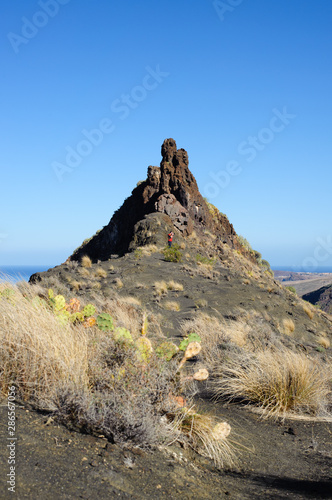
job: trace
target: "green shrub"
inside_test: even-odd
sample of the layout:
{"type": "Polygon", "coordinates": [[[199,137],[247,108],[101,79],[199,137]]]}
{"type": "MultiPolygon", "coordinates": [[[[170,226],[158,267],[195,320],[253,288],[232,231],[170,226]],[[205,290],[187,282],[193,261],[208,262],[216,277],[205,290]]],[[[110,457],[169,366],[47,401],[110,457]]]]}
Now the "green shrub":
{"type": "Polygon", "coordinates": [[[212,258],[210,259],[207,257],[200,255],[202,254],[197,254],[196,257],[196,262],[207,265],[212,266],[215,264],[215,259],[212,258]]]}
{"type": "Polygon", "coordinates": [[[295,294],[297,293],[295,287],[291,286],[288,286],[284,288],[286,288],[286,289],[295,294]]]}
{"type": "Polygon", "coordinates": [[[165,261],[170,262],[181,262],[182,258],[182,252],[180,251],[180,247],[178,244],[174,244],[172,247],[168,247],[164,248],[163,252],[165,260],[165,261]]]}

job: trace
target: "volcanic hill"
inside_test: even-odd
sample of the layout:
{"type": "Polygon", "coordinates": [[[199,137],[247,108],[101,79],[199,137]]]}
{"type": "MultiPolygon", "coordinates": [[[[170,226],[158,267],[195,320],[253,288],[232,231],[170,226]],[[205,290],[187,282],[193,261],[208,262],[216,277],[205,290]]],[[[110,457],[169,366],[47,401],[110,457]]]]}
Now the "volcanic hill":
{"type": "MultiPolygon", "coordinates": [[[[56,377],[65,380],[64,387],[51,379],[50,391],[59,390],[51,406],[57,408],[54,418],[43,421],[22,410],[19,414],[21,472],[22,498],[36,498],[46,489],[49,498],[59,498],[59,491],[66,492],[64,498],[190,498],[232,498],[241,500],[255,498],[331,498],[331,425],[332,417],[331,356],[332,317],[303,300],[276,281],[268,263],[235,230],[225,215],[204,199],[190,170],[187,151],[177,148],[174,139],[166,139],[162,146],[160,167],[149,166],[146,180],[139,183],[107,225],[75,250],[65,263],[30,277],[30,283],[43,285],[29,288],[39,295],[33,299],[31,318],[24,314],[22,328],[9,322],[17,312],[13,292],[5,291],[4,323],[9,337],[20,332],[23,345],[27,337],[28,376],[30,372],[31,356],[40,349],[50,317],[37,338],[35,351],[26,332],[26,319],[33,338],[35,307],[39,315],[43,313],[42,304],[56,303],[54,293],[59,294],[60,307],[86,306],[97,313],[86,326],[74,321],[65,333],[57,327],[48,338],[55,365],[62,362],[61,351],[71,342],[86,342],[67,360],[69,374],[78,355],[87,356],[82,362],[88,384],[70,389],[62,365],[56,377]],[[172,368],[152,370],[162,363],[157,353],[161,343],[174,346],[177,354],[167,360],[175,371],[164,395],[160,397],[160,377],[172,368]],[[240,458],[232,470],[215,468],[216,444],[228,446],[232,442],[240,458]],[[177,433],[165,446],[162,431],[169,421],[170,412],[160,404],[176,405],[177,420],[187,433],[184,441],[177,433]],[[188,361],[183,374],[178,375],[184,359],[178,347],[181,340],[188,341],[191,334],[201,339],[199,354],[188,361]],[[134,347],[142,338],[150,343],[153,362],[143,363],[134,347]],[[231,434],[227,443],[216,436],[213,422],[225,420],[231,434]],[[98,321],[111,315],[117,330],[99,328],[98,321]],[[115,336],[116,331],[135,338],[134,344],[120,343],[115,336]],[[208,378],[191,386],[198,369],[207,372],[208,378]],[[74,433],[58,424],[57,417],[68,426],[94,436],[74,433]],[[173,248],[167,248],[167,233],[174,231],[173,248]],[[180,393],[175,399],[173,386],[178,376],[180,393]],[[193,449],[190,439],[196,436],[199,444],[193,449]],[[8,317],[7,308],[14,308],[15,313],[8,317]],[[162,447],[148,448],[157,441],[162,447]],[[237,382],[245,384],[239,392],[237,382]],[[195,429],[202,425],[200,435],[195,429]]],[[[12,354],[13,343],[9,342],[7,360],[22,360],[12,354]]],[[[27,306],[29,293],[23,288],[22,305],[27,306]]],[[[46,370],[47,382],[53,370],[46,370]]]]}
{"type": "Polygon", "coordinates": [[[116,294],[141,304],[159,317],[162,331],[169,336],[179,336],[180,323],[185,319],[196,317],[198,312],[235,322],[241,317],[258,315],[260,322],[276,333],[285,337],[285,342],[307,342],[310,349],[314,349],[322,335],[332,335],[331,319],[321,312],[306,313],[304,302],[280,285],[274,278],[266,261],[237,235],[229,219],[200,194],[195,178],[189,169],[188,153],[183,149],[177,149],[174,139],[166,139],[161,148],[162,159],[159,167],[149,165],[146,180],[140,183],[114,214],[108,225],[83,242],[64,263],[46,272],[33,274],[29,281],[51,287],[68,297],[74,295],[90,300],[109,299],[116,294]],[[179,263],[166,261],[163,251],[167,242],[167,235],[171,229],[175,233],[174,244],[178,246],[179,263]],[[165,285],[167,289],[160,289],[160,281],[173,281],[180,286],[165,285]]]}
{"type": "Polygon", "coordinates": [[[331,314],[332,312],[332,285],[322,287],[317,290],[310,292],[302,296],[303,299],[311,303],[320,307],[324,311],[331,314]]]}

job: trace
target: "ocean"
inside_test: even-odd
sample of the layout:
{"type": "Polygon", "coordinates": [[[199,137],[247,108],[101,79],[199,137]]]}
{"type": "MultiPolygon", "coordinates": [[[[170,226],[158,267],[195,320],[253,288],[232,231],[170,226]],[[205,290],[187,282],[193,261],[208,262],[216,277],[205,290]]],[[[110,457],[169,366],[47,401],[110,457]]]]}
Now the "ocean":
{"type": "Polygon", "coordinates": [[[313,273],[332,273],[332,267],[330,266],[305,267],[301,266],[271,266],[272,271],[284,271],[295,272],[299,272],[306,273],[304,272],[313,273]]]}
{"type": "Polygon", "coordinates": [[[47,270],[55,266],[51,265],[34,265],[24,266],[14,265],[12,266],[0,266],[0,282],[7,281],[11,281],[9,282],[15,283],[19,281],[28,281],[31,275],[37,272],[42,272],[47,270]]]}
{"type": "MultiPolygon", "coordinates": [[[[8,280],[14,283],[24,280],[24,281],[28,281],[31,275],[37,272],[43,272],[55,266],[53,265],[34,265],[24,266],[14,265],[12,266],[0,266],[0,282],[8,280]]],[[[300,266],[272,266],[272,270],[299,272],[331,273],[332,273],[332,266],[321,266],[314,269],[304,268],[300,266]]]]}

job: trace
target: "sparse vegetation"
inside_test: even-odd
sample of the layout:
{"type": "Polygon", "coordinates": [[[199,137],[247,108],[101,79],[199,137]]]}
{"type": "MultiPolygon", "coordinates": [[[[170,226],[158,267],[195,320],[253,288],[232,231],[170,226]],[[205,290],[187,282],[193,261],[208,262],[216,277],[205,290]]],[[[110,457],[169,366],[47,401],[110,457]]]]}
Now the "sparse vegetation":
{"type": "Polygon", "coordinates": [[[166,301],[163,305],[164,309],[171,311],[180,311],[180,304],[178,302],[172,301],[166,301]]]}
{"type": "Polygon", "coordinates": [[[315,311],[314,307],[306,303],[304,303],[303,306],[303,310],[311,320],[314,316],[316,311],[315,311]]]}
{"type": "Polygon", "coordinates": [[[101,267],[97,267],[95,270],[95,273],[94,273],[96,277],[105,278],[107,278],[108,275],[106,270],[101,267]]]}
{"type": "Polygon", "coordinates": [[[170,262],[175,262],[173,263],[181,262],[182,258],[182,253],[178,244],[173,244],[172,247],[168,247],[164,248],[163,252],[165,260],[165,261],[170,262]]]}
{"type": "Polygon", "coordinates": [[[167,289],[173,291],[183,291],[184,288],[183,285],[179,283],[174,281],[175,280],[172,280],[167,283],[167,289]]]}
{"type": "MultiPolygon", "coordinates": [[[[232,463],[235,452],[228,439],[230,425],[216,421],[212,416],[200,414],[189,400],[185,401],[180,394],[183,386],[178,367],[201,350],[197,342],[189,343],[183,354],[175,345],[172,351],[163,347],[155,351],[150,340],[138,330],[130,330],[122,326],[108,313],[102,312],[84,328],[74,322],[59,322],[60,313],[76,314],[88,319],[97,314],[95,305],[89,304],[82,309],[79,300],[74,298],[67,304],[63,296],[55,295],[50,291],[47,297],[42,289],[31,289],[23,293],[14,287],[8,286],[8,292],[2,291],[0,299],[0,390],[5,395],[8,385],[15,383],[18,400],[27,402],[36,408],[52,412],[54,418],[75,429],[104,435],[110,439],[120,443],[125,442],[142,445],[180,441],[189,445],[200,453],[214,460],[215,464],[220,467],[232,463]],[[35,294],[44,294],[45,300],[35,294]]],[[[209,375],[202,369],[193,380],[204,380],[209,375]]]]}
{"type": "Polygon", "coordinates": [[[81,265],[85,268],[91,268],[92,266],[92,262],[90,257],[86,255],[84,255],[81,260],[81,265]]]}
{"type": "Polygon", "coordinates": [[[199,264],[201,264],[213,267],[215,263],[215,258],[209,258],[198,253],[197,255],[196,253],[196,262],[199,264]]]}
{"type": "Polygon", "coordinates": [[[288,335],[294,332],[295,329],[295,325],[292,319],[288,318],[284,318],[282,323],[283,325],[283,332],[288,335]]]}
{"type": "Polygon", "coordinates": [[[225,366],[221,366],[214,385],[214,392],[217,398],[241,399],[246,402],[256,404],[261,410],[264,417],[286,417],[288,413],[304,414],[316,416],[329,413],[331,402],[331,394],[330,377],[327,370],[323,368],[321,364],[310,359],[303,353],[291,351],[290,349],[285,348],[280,350],[273,350],[261,351],[254,354],[242,354],[229,359],[225,366]]]}

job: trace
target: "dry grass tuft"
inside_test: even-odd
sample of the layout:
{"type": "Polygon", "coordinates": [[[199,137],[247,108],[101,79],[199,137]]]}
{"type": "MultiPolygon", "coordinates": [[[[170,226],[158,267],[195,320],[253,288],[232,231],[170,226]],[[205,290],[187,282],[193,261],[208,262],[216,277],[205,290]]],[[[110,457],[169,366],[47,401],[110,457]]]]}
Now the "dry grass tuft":
{"type": "Polygon", "coordinates": [[[310,319],[313,319],[314,316],[316,311],[313,306],[306,303],[304,303],[303,306],[303,311],[307,314],[310,319]]]}
{"type": "Polygon", "coordinates": [[[78,269],[79,274],[83,277],[90,277],[90,273],[89,269],[83,267],[82,269],[82,267],[78,269]]]}
{"type": "Polygon", "coordinates": [[[216,467],[220,468],[227,467],[231,467],[235,465],[235,446],[227,439],[231,429],[227,422],[218,422],[213,416],[196,413],[193,408],[184,407],[174,415],[172,424],[175,429],[185,435],[189,442],[190,446],[202,455],[213,460],[216,467]]]}
{"type": "Polygon", "coordinates": [[[282,323],[283,327],[283,333],[287,335],[290,335],[295,329],[295,325],[292,319],[288,318],[284,318],[282,323]]]}
{"type": "Polygon", "coordinates": [[[121,297],[121,301],[126,304],[135,305],[140,306],[141,305],[141,301],[137,298],[132,296],[129,296],[125,297],[121,297]]]}
{"type": "Polygon", "coordinates": [[[227,363],[219,367],[214,384],[214,393],[218,399],[225,398],[232,400],[240,400],[257,405],[261,409],[263,417],[280,417],[285,418],[292,414],[318,416],[329,414],[332,394],[328,369],[316,361],[309,359],[305,354],[285,349],[262,351],[255,353],[238,355],[228,359],[227,363]]]}
{"type": "Polygon", "coordinates": [[[325,349],[328,349],[330,347],[331,343],[329,339],[325,335],[321,335],[317,340],[317,343],[325,349]]]}
{"type": "Polygon", "coordinates": [[[92,266],[92,262],[89,256],[85,255],[84,255],[81,260],[81,265],[86,268],[91,268],[92,266]]]}
{"type": "Polygon", "coordinates": [[[180,306],[178,302],[174,301],[166,301],[163,305],[164,309],[171,311],[180,311],[180,306]]]}
{"type": "Polygon", "coordinates": [[[154,283],[155,295],[160,296],[166,295],[168,291],[167,283],[163,280],[162,281],[156,282],[154,283]]]}
{"type": "Polygon", "coordinates": [[[71,289],[76,291],[80,290],[83,286],[82,282],[80,282],[76,280],[74,280],[70,281],[70,283],[71,289]]]}
{"type": "Polygon", "coordinates": [[[86,372],[87,368],[87,341],[85,332],[78,328],[74,330],[68,325],[61,325],[57,317],[40,301],[27,300],[16,288],[12,287],[13,293],[11,300],[0,299],[0,391],[5,392],[8,385],[13,381],[21,398],[35,403],[38,408],[53,409],[57,388],[61,386],[76,387],[87,387],[88,381],[86,372]]]}
{"type": "Polygon", "coordinates": [[[95,269],[94,276],[102,278],[107,278],[108,275],[106,270],[101,267],[99,267],[95,269]]]}
{"type": "Polygon", "coordinates": [[[121,289],[124,285],[121,279],[119,278],[114,278],[116,279],[112,282],[115,284],[116,288],[121,289]]]}
{"type": "Polygon", "coordinates": [[[167,288],[168,290],[177,291],[183,291],[184,288],[182,284],[179,283],[174,281],[175,280],[172,280],[167,283],[167,288]]]}

